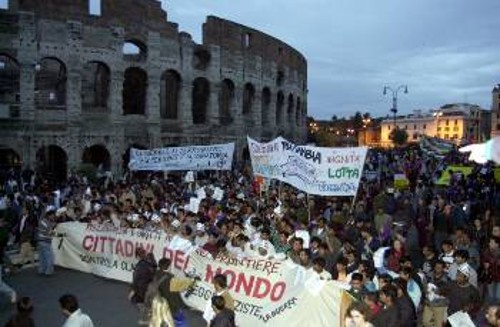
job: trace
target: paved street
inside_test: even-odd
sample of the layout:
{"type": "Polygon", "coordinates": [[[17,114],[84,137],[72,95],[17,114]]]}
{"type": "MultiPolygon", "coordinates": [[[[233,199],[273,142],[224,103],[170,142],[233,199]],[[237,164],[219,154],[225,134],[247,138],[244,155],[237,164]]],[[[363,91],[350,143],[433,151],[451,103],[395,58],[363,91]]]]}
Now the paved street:
{"type": "MultiPolygon", "coordinates": [[[[31,296],[35,305],[34,317],[37,326],[48,327],[56,327],[62,325],[64,318],[59,310],[58,299],[63,293],[72,293],[78,297],[81,308],[92,317],[95,326],[111,327],[116,326],[137,326],[138,314],[134,306],[127,300],[128,286],[120,282],[105,279],[76,271],[58,268],[54,277],[44,277],[38,276],[35,269],[29,269],[23,270],[12,276],[6,276],[6,282],[17,290],[19,296],[31,296]]],[[[3,296],[0,299],[0,325],[2,327],[16,308],[9,304],[7,297],[3,296]]],[[[204,326],[201,313],[192,311],[188,315],[190,326],[204,326]]]]}

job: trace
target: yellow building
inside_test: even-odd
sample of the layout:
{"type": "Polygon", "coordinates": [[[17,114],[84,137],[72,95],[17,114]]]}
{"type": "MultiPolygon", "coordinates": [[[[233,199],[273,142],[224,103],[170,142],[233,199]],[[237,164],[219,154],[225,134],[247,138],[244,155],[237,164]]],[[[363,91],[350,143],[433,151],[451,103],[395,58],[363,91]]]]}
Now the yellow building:
{"type": "Polygon", "coordinates": [[[435,137],[453,142],[457,144],[464,142],[474,142],[482,140],[489,135],[491,119],[489,111],[475,105],[462,103],[445,105],[438,109],[424,113],[420,110],[415,110],[412,114],[400,117],[396,117],[396,120],[388,118],[381,123],[381,142],[382,146],[392,146],[392,142],[389,137],[391,132],[396,126],[407,131],[408,135],[408,142],[418,142],[423,135],[430,137],[435,137]]]}

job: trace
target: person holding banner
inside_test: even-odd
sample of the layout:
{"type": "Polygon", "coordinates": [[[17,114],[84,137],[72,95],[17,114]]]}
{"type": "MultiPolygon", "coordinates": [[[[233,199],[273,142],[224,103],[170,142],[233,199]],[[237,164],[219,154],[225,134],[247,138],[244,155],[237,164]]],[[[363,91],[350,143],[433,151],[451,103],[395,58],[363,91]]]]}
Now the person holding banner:
{"type": "MultiPolygon", "coordinates": [[[[152,300],[150,327],[162,327],[166,325],[170,327],[187,327],[183,310],[189,309],[180,296],[180,292],[192,290],[198,278],[179,278],[174,276],[169,270],[171,262],[169,259],[163,258],[160,261],[160,270],[155,279],[160,279],[158,283],[158,295],[152,300]]],[[[189,296],[188,292],[185,297],[189,296]]]]}

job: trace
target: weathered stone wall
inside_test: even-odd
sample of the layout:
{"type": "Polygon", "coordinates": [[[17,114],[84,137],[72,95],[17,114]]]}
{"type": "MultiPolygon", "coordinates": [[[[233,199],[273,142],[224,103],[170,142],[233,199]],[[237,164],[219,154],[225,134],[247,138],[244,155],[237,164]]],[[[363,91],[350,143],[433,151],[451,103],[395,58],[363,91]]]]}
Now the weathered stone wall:
{"type": "Polygon", "coordinates": [[[36,167],[36,153],[42,146],[57,145],[67,153],[69,168],[78,166],[86,148],[96,144],[103,145],[110,152],[112,170],[119,172],[122,165],[122,156],[130,146],[157,147],[171,145],[204,144],[235,141],[240,160],[246,144],[246,135],[264,140],[280,135],[301,143],[305,138],[305,120],[307,113],[307,64],[305,58],[296,50],[279,40],[243,25],[210,16],[203,26],[203,43],[195,44],[188,33],[179,33],[177,24],[166,21],[167,14],[161,10],[159,2],[154,0],[102,0],[102,16],[90,16],[88,10],[88,0],[10,0],[8,10],[0,10],[0,21],[11,22],[0,26],[0,54],[8,55],[16,60],[19,66],[20,92],[15,103],[7,104],[19,114],[0,118],[0,144],[13,147],[27,166],[36,167]],[[40,61],[45,58],[55,58],[65,66],[65,106],[56,108],[41,108],[36,102],[36,79],[40,61]],[[82,80],[84,67],[91,62],[97,62],[109,68],[109,95],[106,108],[82,109],[82,80]],[[123,102],[124,72],[131,67],[143,68],[147,75],[147,85],[145,114],[124,115],[123,102]],[[162,76],[168,70],[174,70],[179,76],[177,119],[162,119],[160,112],[162,76]],[[208,80],[210,88],[207,109],[207,120],[205,124],[193,124],[193,81],[201,77],[208,80]],[[220,113],[221,82],[227,78],[234,86],[233,96],[230,100],[230,120],[224,120],[220,113]],[[123,44],[129,40],[143,47],[144,54],[136,57],[123,54],[123,44]],[[282,121],[277,125],[276,114],[278,91],[284,95],[282,121]],[[265,87],[271,95],[267,111],[262,104],[262,92],[265,87]],[[245,87],[253,90],[252,97],[246,96],[248,113],[243,113],[245,87]]]}

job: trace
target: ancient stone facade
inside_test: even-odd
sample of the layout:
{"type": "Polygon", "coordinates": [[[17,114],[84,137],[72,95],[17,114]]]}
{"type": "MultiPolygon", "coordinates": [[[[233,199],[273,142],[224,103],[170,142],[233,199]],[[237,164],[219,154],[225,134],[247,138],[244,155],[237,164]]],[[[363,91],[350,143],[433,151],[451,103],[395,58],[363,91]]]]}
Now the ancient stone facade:
{"type": "Polygon", "coordinates": [[[67,168],[76,167],[83,161],[103,164],[117,173],[121,172],[128,149],[132,146],[147,148],[176,145],[195,145],[234,141],[237,145],[237,157],[242,159],[247,135],[260,140],[269,140],[279,135],[296,142],[303,142],[306,134],[307,96],[307,62],[299,52],[281,41],[251,28],[210,15],[203,25],[203,44],[196,44],[188,33],[179,32],[177,24],[168,21],[166,12],[161,9],[159,1],[151,0],[9,0],[8,8],[0,9],[0,145],[15,151],[25,167],[56,170],[65,168],[58,163],[67,161],[67,168]]]}

